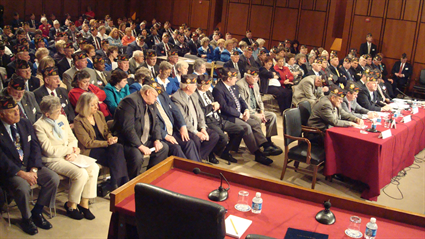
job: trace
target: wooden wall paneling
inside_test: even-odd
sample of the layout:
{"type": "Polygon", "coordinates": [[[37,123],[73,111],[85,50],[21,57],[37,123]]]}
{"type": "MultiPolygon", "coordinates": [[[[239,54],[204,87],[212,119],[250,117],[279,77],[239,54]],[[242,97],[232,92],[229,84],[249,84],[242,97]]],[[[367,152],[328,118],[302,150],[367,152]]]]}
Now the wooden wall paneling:
{"type": "MultiPolygon", "coordinates": [[[[56,16],[56,19],[62,20],[64,13],[62,13],[62,1],[56,1],[48,0],[44,0],[43,2],[44,12],[48,18],[49,20],[52,13],[56,16]]],[[[79,1],[73,2],[74,5],[76,5],[77,13],[79,10],[79,1]]],[[[64,2],[66,2],[65,0],[64,2]]]]}
{"type": "Polygon", "coordinates": [[[191,10],[192,8],[191,14],[190,23],[189,25],[194,28],[196,28],[200,27],[205,30],[208,28],[209,11],[210,5],[210,1],[202,0],[204,1],[192,0],[192,5],[191,10]]]}
{"type": "Polygon", "coordinates": [[[188,23],[189,21],[189,13],[188,9],[189,9],[190,0],[180,0],[178,4],[174,4],[172,20],[172,24],[175,25],[180,25],[184,23],[188,23]]]}
{"type": "Polygon", "coordinates": [[[139,3],[140,5],[138,14],[141,20],[141,21],[145,20],[149,23],[146,25],[150,25],[151,20],[155,17],[155,11],[152,10],[155,9],[155,0],[146,0],[144,1],[139,1],[139,3]]]}
{"type": "MultiPolygon", "coordinates": [[[[230,3],[229,6],[229,12],[227,16],[227,29],[224,29],[227,31],[233,33],[231,34],[236,34],[245,35],[245,33],[248,28],[247,24],[249,5],[243,4],[230,3]]],[[[226,16],[223,16],[223,18],[226,18],[226,16]]],[[[252,27],[250,31],[253,31],[252,27]]]]}
{"type": "Polygon", "coordinates": [[[342,52],[346,55],[347,55],[349,47],[351,40],[352,24],[353,26],[355,9],[354,1],[347,1],[345,16],[346,16],[344,23],[343,33],[342,38],[342,45],[340,53],[341,52],[342,52]]]}
{"type": "MultiPolygon", "coordinates": [[[[71,15],[73,20],[77,20],[79,15],[80,15],[79,8],[79,6],[78,1],[64,1],[64,13],[67,13],[71,15]]],[[[106,11],[110,12],[110,8],[108,5],[108,10],[106,11]]]]}
{"type": "MultiPolygon", "coordinates": [[[[81,14],[87,12],[87,7],[90,6],[91,8],[95,13],[95,18],[97,18],[101,17],[101,16],[97,10],[97,5],[105,4],[106,6],[106,1],[99,2],[95,0],[85,0],[83,1],[79,1],[81,2],[80,11],[81,14]]],[[[124,8],[124,1],[122,1],[122,5],[124,8]]],[[[103,15],[102,18],[104,17],[103,15]]]]}
{"type": "MultiPolygon", "coordinates": [[[[96,16],[97,17],[101,17],[103,20],[106,15],[110,15],[111,17],[111,8],[112,0],[105,0],[101,3],[99,2],[96,7],[96,12],[95,10],[96,16]]],[[[114,22],[115,24],[116,22],[116,18],[113,18],[114,22]]],[[[67,9],[65,7],[65,13],[67,9]]],[[[138,17],[139,15],[139,11],[137,15],[138,17]]]]}
{"type": "MultiPolygon", "coordinates": [[[[230,2],[234,2],[239,3],[241,1],[239,0],[229,0],[230,2]]],[[[249,1],[250,0],[248,0],[248,1],[249,1]]]]}
{"type": "Polygon", "coordinates": [[[349,36],[350,41],[351,39],[349,48],[356,48],[359,52],[359,48],[361,44],[361,43],[365,42],[366,35],[369,33],[372,33],[374,39],[373,42],[378,45],[378,49],[380,49],[379,43],[380,39],[380,34],[382,23],[382,18],[369,17],[361,16],[354,16],[354,18],[351,35],[352,36],[349,36]],[[365,22],[366,17],[370,19],[370,22],[365,22]]]}
{"type": "Polygon", "coordinates": [[[357,0],[355,6],[355,14],[358,15],[368,15],[368,11],[370,0],[357,0]]]}
{"type": "Polygon", "coordinates": [[[425,22],[425,4],[422,4],[422,13],[421,22],[425,22]]]}
{"type": "Polygon", "coordinates": [[[126,16],[126,8],[122,6],[124,6],[124,1],[111,1],[110,9],[111,7],[110,13],[111,13],[110,15],[114,21],[114,23],[118,28],[116,19],[126,16]]]}
{"type": "Polygon", "coordinates": [[[387,17],[387,18],[396,19],[400,19],[401,15],[402,7],[403,7],[402,5],[403,1],[399,0],[389,0],[388,10],[387,17]]]}
{"type": "Polygon", "coordinates": [[[264,0],[263,4],[267,6],[273,6],[274,4],[274,0],[264,0]]]}
{"type": "Polygon", "coordinates": [[[288,0],[279,0],[281,1],[277,0],[276,3],[276,7],[288,7],[288,0]]]}
{"type": "Polygon", "coordinates": [[[371,14],[369,15],[376,17],[383,17],[384,13],[384,8],[386,1],[387,0],[373,0],[372,3],[371,10],[371,14]]]}
{"type": "Polygon", "coordinates": [[[326,11],[327,9],[327,5],[328,7],[329,0],[316,0],[316,3],[315,10],[320,11],[326,11]]]}
{"type": "MultiPolygon", "coordinates": [[[[172,19],[172,14],[173,14],[172,10],[173,0],[156,0],[155,3],[155,16],[156,20],[161,22],[162,23],[163,23],[172,19]]],[[[152,8],[150,9],[153,9],[153,5],[152,8]]]]}
{"type": "Polygon", "coordinates": [[[409,60],[411,56],[413,48],[416,23],[412,22],[397,20],[387,19],[385,27],[384,37],[383,37],[382,51],[387,57],[394,58],[399,58],[404,51],[408,56],[409,60]]]}
{"type": "MultiPolygon", "coordinates": [[[[36,20],[39,21],[40,19],[40,15],[41,15],[43,11],[42,6],[42,0],[33,0],[29,1],[26,1],[25,3],[25,21],[28,21],[31,14],[34,13],[36,16],[36,20]]],[[[24,16],[21,16],[22,19],[24,16]]],[[[19,13],[22,14],[24,13],[19,13]]]]}
{"type": "MultiPolygon", "coordinates": [[[[300,0],[288,0],[288,7],[291,8],[299,8],[300,0]]],[[[280,0],[276,0],[278,1],[280,0]]]]}
{"type": "Polygon", "coordinates": [[[18,12],[20,14],[20,18],[23,18],[25,15],[25,0],[22,0],[8,1],[7,0],[3,2],[4,10],[4,16],[3,14],[4,24],[6,25],[10,25],[13,19],[13,14],[14,12],[18,12]]]}
{"type": "Polygon", "coordinates": [[[322,45],[324,34],[325,23],[326,13],[314,11],[302,10],[301,13],[298,36],[298,41],[302,44],[318,47],[322,45]]]}
{"type": "Polygon", "coordinates": [[[385,57],[384,60],[382,62],[385,64],[389,75],[389,77],[393,77],[391,73],[392,68],[395,63],[396,62],[400,60],[401,59],[386,58],[386,55],[383,56],[385,57]]]}
{"type": "Polygon", "coordinates": [[[252,0],[252,4],[261,5],[262,4],[262,0],[252,0]]]}
{"type": "Polygon", "coordinates": [[[273,10],[273,8],[271,7],[265,6],[261,6],[253,5],[251,9],[251,15],[250,22],[249,26],[253,34],[253,37],[269,38],[270,34],[270,29],[273,10]]]}
{"type": "Polygon", "coordinates": [[[425,41],[422,39],[425,39],[425,23],[421,23],[420,26],[419,35],[416,47],[415,57],[414,61],[416,62],[425,63],[425,41]]]}
{"type": "Polygon", "coordinates": [[[418,19],[419,12],[420,0],[410,0],[405,2],[405,5],[403,17],[404,20],[417,21],[418,19]]]}
{"type": "Polygon", "coordinates": [[[285,39],[291,39],[291,40],[295,39],[297,25],[298,11],[297,9],[283,8],[276,8],[275,10],[275,14],[272,39],[275,40],[283,41],[285,39]]]}
{"type": "Polygon", "coordinates": [[[249,4],[250,0],[240,0],[240,3],[244,3],[249,4]]]}
{"type": "Polygon", "coordinates": [[[303,0],[302,3],[302,9],[305,10],[313,10],[314,0],[303,0]]]}

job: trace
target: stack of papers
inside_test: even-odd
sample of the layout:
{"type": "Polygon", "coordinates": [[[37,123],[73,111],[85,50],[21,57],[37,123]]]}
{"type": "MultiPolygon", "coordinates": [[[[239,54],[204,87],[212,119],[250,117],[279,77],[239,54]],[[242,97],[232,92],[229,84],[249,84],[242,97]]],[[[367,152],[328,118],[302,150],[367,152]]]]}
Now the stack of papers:
{"type": "Polygon", "coordinates": [[[68,161],[75,165],[81,168],[86,168],[90,166],[96,162],[96,159],[83,155],[79,154],[74,161],[68,161]]]}
{"type": "Polygon", "coordinates": [[[250,220],[239,217],[233,215],[229,215],[225,221],[226,233],[227,236],[230,236],[236,238],[241,238],[241,236],[245,233],[248,228],[252,223],[252,221],[250,220]],[[235,230],[236,227],[236,232],[235,230]],[[233,225],[232,223],[233,221],[233,225]]]}

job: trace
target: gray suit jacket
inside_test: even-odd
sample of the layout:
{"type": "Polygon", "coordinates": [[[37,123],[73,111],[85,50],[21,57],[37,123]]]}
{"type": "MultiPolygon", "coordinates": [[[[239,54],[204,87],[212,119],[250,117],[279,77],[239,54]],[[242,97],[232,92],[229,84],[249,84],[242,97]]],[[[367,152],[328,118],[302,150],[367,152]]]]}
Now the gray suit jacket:
{"type": "Polygon", "coordinates": [[[106,81],[103,80],[95,70],[96,78],[96,82],[99,83],[99,81],[102,82],[102,85],[99,85],[98,83],[98,87],[103,90],[106,85],[107,85],[110,80],[111,76],[111,72],[109,71],[103,71],[103,72],[105,75],[106,81]]]}
{"type": "Polygon", "coordinates": [[[135,74],[136,69],[141,66],[141,63],[138,67],[137,64],[134,58],[132,56],[129,60],[129,71],[131,74],[135,74]]]}
{"type": "Polygon", "coordinates": [[[366,114],[370,111],[360,106],[357,102],[355,98],[352,102],[351,100],[350,104],[351,108],[349,110],[349,102],[347,98],[345,96],[341,105],[342,109],[349,113],[359,118],[362,118],[362,114],[366,114]]]}
{"type": "MultiPolygon", "coordinates": [[[[71,85],[72,82],[75,74],[77,71],[76,67],[74,66],[72,66],[72,67],[63,73],[63,82],[67,87],[68,92],[73,88],[71,85]]],[[[92,84],[98,87],[97,79],[96,75],[97,75],[95,71],[92,69],[86,67],[86,68],[82,69],[86,71],[90,74],[90,84],[92,84]]]]}
{"type": "MultiPolygon", "coordinates": [[[[241,96],[242,99],[247,103],[250,114],[257,113],[254,109],[251,108],[250,103],[251,91],[245,78],[242,78],[236,82],[236,84],[239,88],[239,92],[241,96]]],[[[253,87],[255,97],[257,104],[257,110],[259,110],[264,113],[264,105],[261,99],[261,96],[258,84],[254,84],[254,89],[253,87]]]]}
{"type": "Polygon", "coordinates": [[[318,76],[314,75],[313,75],[305,77],[301,80],[299,84],[293,86],[293,91],[292,104],[299,105],[297,104],[305,100],[309,101],[312,106],[315,104],[315,101],[324,95],[322,91],[322,87],[316,87],[314,83],[315,79],[318,76]]]}
{"type": "Polygon", "coordinates": [[[308,121],[308,126],[317,128],[323,131],[333,126],[347,127],[350,126],[350,121],[353,122],[358,118],[350,114],[344,110],[340,107],[334,107],[331,102],[328,96],[322,96],[319,100],[313,107],[310,117],[308,121]]]}
{"type": "Polygon", "coordinates": [[[190,97],[193,101],[197,117],[198,125],[196,126],[195,127],[192,123],[192,116],[190,116],[189,107],[188,105],[189,103],[187,95],[184,91],[180,89],[174,93],[171,97],[171,99],[177,106],[181,112],[187,125],[187,129],[191,132],[196,134],[198,131],[206,127],[204,112],[199,104],[199,100],[198,95],[194,93],[190,97]]]}
{"type": "MultiPolygon", "coordinates": [[[[30,122],[33,124],[40,118],[42,114],[40,110],[39,106],[36,100],[33,92],[31,92],[25,91],[23,96],[20,102],[23,108],[24,108],[25,114],[30,122]]],[[[1,91],[0,95],[3,96],[8,96],[7,88],[5,88],[1,91]]]]}

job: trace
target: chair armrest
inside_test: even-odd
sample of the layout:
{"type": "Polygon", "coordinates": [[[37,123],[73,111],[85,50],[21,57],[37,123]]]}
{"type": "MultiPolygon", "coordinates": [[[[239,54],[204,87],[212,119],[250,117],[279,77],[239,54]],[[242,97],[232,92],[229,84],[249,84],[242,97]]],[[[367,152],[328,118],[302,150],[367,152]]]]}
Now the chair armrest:
{"type": "Polygon", "coordinates": [[[311,158],[311,143],[307,138],[299,137],[292,136],[284,134],[284,138],[287,138],[295,140],[300,141],[307,143],[308,146],[306,158],[306,163],[309,164],[310,164],[311,158]]]}
{"type": "Polygon", "coordinates": [[[324,132],[317,128],[313,127],[306,126],[302,126],[302,131],[304,132],[313,133],[317,134],[324,135],[324,132]]]}

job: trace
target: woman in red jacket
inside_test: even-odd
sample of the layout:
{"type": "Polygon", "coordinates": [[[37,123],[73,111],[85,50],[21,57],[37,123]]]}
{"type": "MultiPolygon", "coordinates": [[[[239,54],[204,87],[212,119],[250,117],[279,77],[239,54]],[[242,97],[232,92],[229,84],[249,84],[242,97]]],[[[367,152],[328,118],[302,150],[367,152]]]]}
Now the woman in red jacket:
{"type": "Polygon", "coordinates": [[[288,67],[284,66],[285,62],[284,61],[284,57],[280,56],[278,56],[276,57],[277,63],[274,67],[274,70],[279,73],[280,77],[279,78],[280,84],[281,82],[282,87],[288,88],[290,89],[293,84],[294,77],[290,71],[288,67]]]}
{"type": "Polygon", "coordinates": [[[87,71],[83,70],[77,72],[74,77],[72,84],[71,84],[74,88],[70,91],[68,96],[71,104],[75,108],[78,100],[81,95],[86,92],[92,92],[98,97],[99,101],[99,111],[101,111],[105,117],[106,121],[114,119],[110,112],[107,106],[103,101],[106,99],[106,95],[104,91],[100,89],[96,86],[90,83],[90,75],[87,71]]]}

